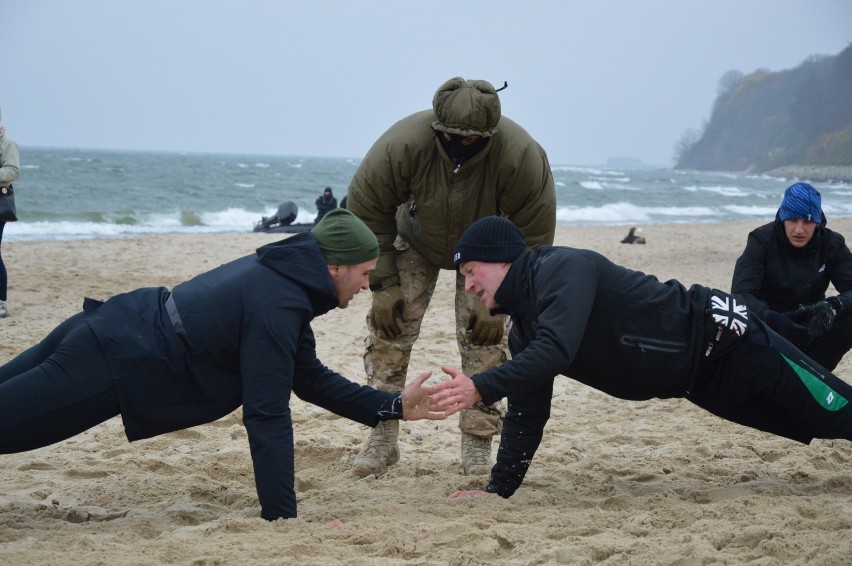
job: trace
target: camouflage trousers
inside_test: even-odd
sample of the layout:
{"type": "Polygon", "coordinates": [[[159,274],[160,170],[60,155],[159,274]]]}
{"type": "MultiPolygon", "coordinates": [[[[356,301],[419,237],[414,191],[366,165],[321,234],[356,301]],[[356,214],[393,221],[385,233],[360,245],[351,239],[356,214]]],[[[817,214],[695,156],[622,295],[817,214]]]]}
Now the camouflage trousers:
{"type": "MultiPolygon", "coordinates": [[[[393,339],[379,338],[367,315],[367,323],[370,333],[366,340],[364,363],[369,385],[384,391],[397,392],[404,388],[412,349],[419,335],[424,316],[433,294],[440,271],[439,267],[433,265],[398,237],[395,243],[396,252],[395,256],[400,279],[400,285],[405,301],[403,318],[400,322],[401,334],[393,339]]],[[[461,357],[463,371],[469,376],[505,362],[507,358],[507,331],[500,344],[490,346],[478,346],[471,343],[470,332],[467,328],[469,316],[478,299],[473,295],[464,292],[464,277],[456,273],[455,292],[455,307],[456,339],[461,357]]],[[[489,437],[499,433],[502,426],[503,409],[501,402],[490,406],[480,403],[460,413],[459,427],[462,432],[481,437],[489,437]]],[[[435,365],[452,364],[449,360],[438,359],[435,365]]]]}

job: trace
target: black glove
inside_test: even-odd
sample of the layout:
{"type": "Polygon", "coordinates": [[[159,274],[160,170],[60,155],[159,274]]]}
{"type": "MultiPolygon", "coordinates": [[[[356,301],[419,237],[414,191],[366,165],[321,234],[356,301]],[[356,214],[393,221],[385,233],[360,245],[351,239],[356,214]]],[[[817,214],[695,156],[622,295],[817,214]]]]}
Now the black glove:
{"type": "Polygon", "coordinates": [[[766,311],[763,316],[766,323],[773,329],[795,345],[802,345],[807,343],[810,339],[808,327],[798,323],[803,315],[802,309],[781,313],[774,311],[766,311]]]}
{"type": "Polygon", "coordinates": [[[502,316],[495,316],[491,315],[488,309],[483,306],[478,300],[468,319],[467,329],[471,331],[471,341],[478,346],[497,345],[501,340],[504,333],[504,321],[502,316]]]}
{"type": "Polygon", "coordinates": [[[811,305],[803,306],[799,311],[807,322],[808,334],[815,339],[822,338],[832,327],[835,319],[838,314],[844,312],[846,305],[842,297],[831,297],[815,303],[811,305]]]}

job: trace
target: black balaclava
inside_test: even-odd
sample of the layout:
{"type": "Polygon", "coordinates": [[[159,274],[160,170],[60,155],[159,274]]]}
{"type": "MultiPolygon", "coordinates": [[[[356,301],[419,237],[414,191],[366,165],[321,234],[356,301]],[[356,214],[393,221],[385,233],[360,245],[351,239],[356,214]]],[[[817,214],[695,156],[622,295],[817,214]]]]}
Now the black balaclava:
{"type": "Polygon", "coordinates": [[[488,138],[481,137],[473,143],[466,145],[462,143],[465,137],[457,134],[445,134],[451,138],[447,140],[443,132],[435,130],[435,135],[449,157],[459,164],[461,164],[469,160],[479,153],[484,148],[488,141],[488,138]]]}

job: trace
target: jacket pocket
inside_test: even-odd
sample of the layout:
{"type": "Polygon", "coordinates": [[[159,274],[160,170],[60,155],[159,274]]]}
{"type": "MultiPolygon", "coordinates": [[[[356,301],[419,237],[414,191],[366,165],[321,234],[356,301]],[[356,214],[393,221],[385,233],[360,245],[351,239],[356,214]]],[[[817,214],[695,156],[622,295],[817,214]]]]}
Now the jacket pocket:
{"type": "Polygon", "coordinates": [[[673,353],[684,352],[687,348],[687,343],[684,341],[672,341],[642,336],[630,335],[622,335],[620,340],[623,345],[639,349],[643,352],[650,351],[673,353]]]}

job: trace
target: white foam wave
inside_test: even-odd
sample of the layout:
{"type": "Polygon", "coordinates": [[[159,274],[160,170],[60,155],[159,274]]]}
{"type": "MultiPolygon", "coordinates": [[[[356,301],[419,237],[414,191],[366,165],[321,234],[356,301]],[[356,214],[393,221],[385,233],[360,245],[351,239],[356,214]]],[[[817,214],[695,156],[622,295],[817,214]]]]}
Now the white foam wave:
{"type": "Polygon", "coordinates": [[[754,206],[732,205],[727,205],[722,208],[737,215],[753,217],[755,216],[760,217],[773,218],[777,210],[777,206],[754,206]]]}
{"type": "Polygon", "coordinates": [[[568,223],[595,223],[618,224],[636,222],[651,222],[657,217],[662,217],[662,220],[668,221],[672,218],[681,218],[685,221],[705,217],[709,219],[718,216],[717,212],[707,207],[643,207],[625,202],[620,202],[597,207],[557,207],[557,221],[568,223]]]}
{"type": "Polygon", "coordinates": [[[690,192],[707,192],[714,193],[729,197],[744,197],[753,196],[753,194],[742,190],[741,188],[732,186],[704,186],[700,187],[696,186],[684,186],[683,190],[690,192]]]}

